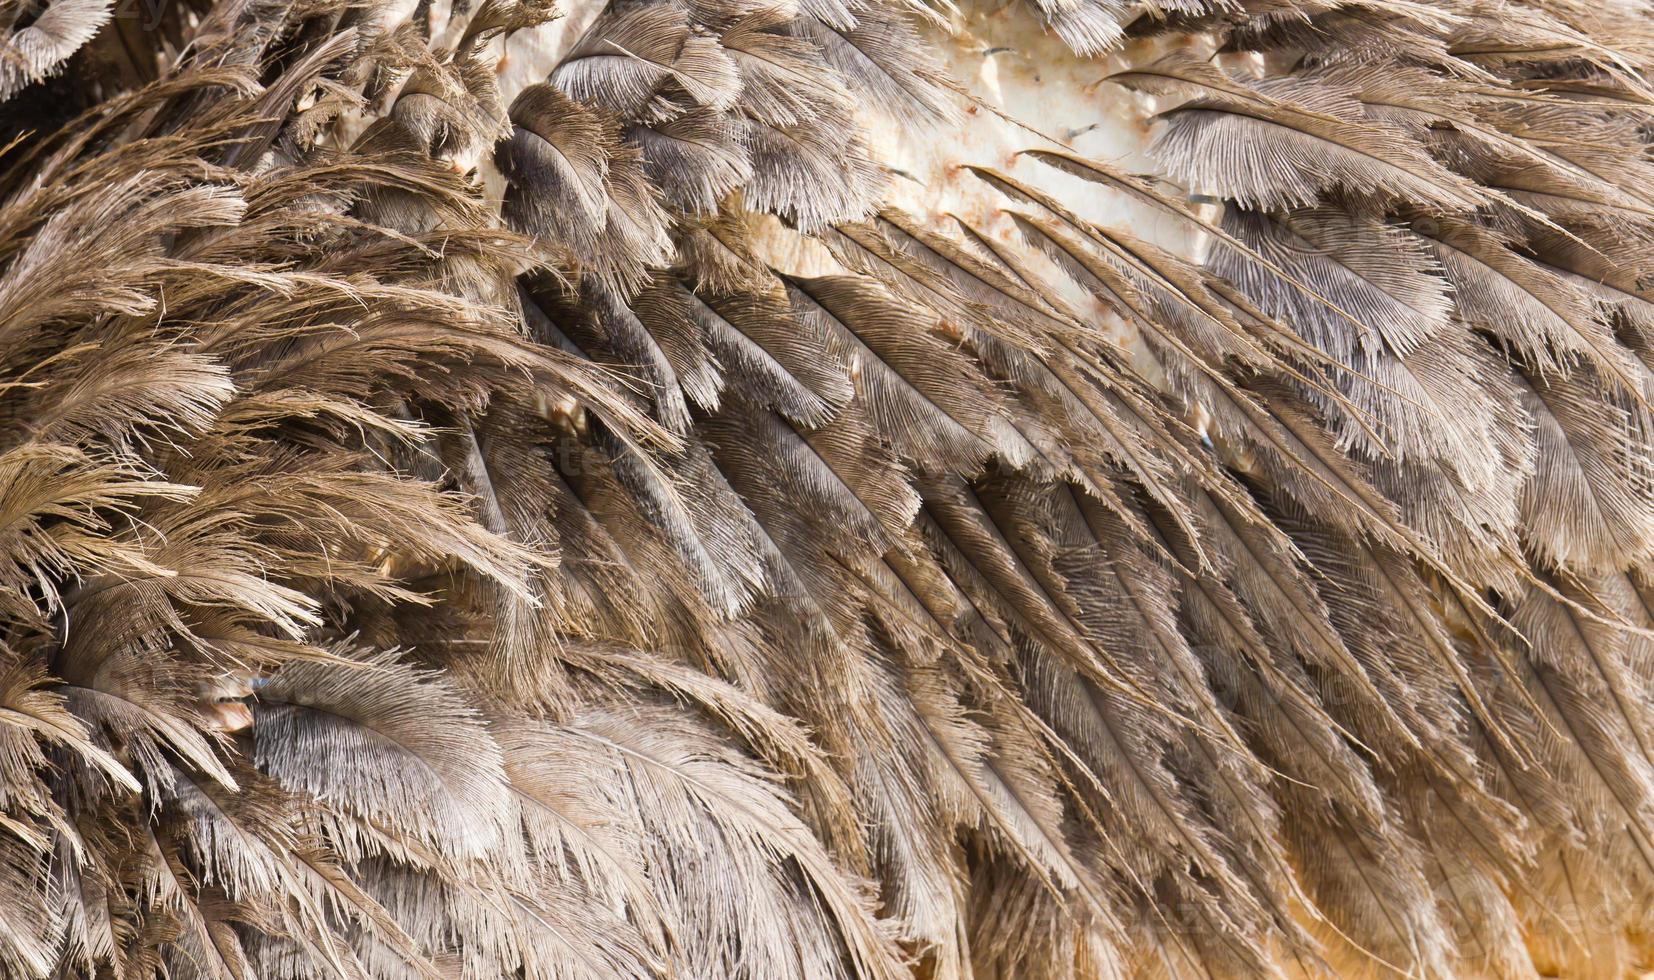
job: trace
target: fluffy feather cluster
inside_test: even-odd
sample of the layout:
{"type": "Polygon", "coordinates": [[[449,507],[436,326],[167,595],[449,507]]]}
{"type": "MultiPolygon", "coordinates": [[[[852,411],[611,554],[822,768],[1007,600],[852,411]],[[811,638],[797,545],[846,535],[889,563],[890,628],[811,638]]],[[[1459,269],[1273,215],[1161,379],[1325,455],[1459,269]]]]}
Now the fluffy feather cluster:
{"type": "Polygon", "coordinates": [[[0,6],[0,860],[0,976],[81,978],[991,978],[1310,975],[1617,976],[1644,966],[1654,917],[1654,24],[1641,1],[1045,0],[993,9],[893,0],[489,0],[453,2],[9,0],[0,6]],[[1099,125],[1131,143],[1127,157],[1083,151],[1099,125]],[[1006,96],[1018,71],[1043,104],[1024,113],[1006,96]]]}

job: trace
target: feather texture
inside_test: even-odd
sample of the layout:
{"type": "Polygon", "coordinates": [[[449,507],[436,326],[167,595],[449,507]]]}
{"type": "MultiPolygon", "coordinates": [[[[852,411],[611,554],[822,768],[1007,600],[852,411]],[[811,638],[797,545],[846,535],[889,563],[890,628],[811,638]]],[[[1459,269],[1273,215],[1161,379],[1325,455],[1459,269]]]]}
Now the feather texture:
{"type": "Polygon", "coordinates": [[[196,0],[132,10],[90,0],[0,8],[0,976],[52,978],[878,978],[1625,975],[1650,963],[1654,882],[1654,283],[1648,3],[1036,0],[1029,8],[910,0],[605,0],[275,4],[196,0]]]}

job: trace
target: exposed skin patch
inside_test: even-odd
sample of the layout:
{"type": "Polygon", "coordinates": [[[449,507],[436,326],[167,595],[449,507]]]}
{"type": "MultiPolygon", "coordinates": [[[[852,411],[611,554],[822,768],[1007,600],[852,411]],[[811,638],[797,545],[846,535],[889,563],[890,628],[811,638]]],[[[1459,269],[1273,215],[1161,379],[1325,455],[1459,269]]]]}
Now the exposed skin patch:
{"type": "Polygon", "coordinates": [[[1165,107],[1166,100],[1098,80],[1125,67],[1155,59],[1174,46],[1209,55],[1209,38],[1142,39],[1103,59],[1078,59],[1024,7],[968,4],[952,19],[952,35],[935,27],[926,28],[927,41],[942,58],[946,75],[966,84],[958,122],[937,126],[933,139],[911,139],[903,128],[910,122],[869,112],[864,118],[872,150],[881,161],[910,177],[891,181],[886,200],[941,234],[957,238],[956,216],[994,240],[1015,248],[1071,308],[1085,314],[1109,341],[1129,352],[1140,374],[1156,382],[1163,372],[1134,330],[1089,291],[1075,284],[1037,248],[1029,248],[1007,211],[1038,211],[1034,206],[1010,199],[963,168],[962,163],[989,163],[1017,181],[1061,200],[1086,220],[1123,231],[1179,255],[1197,260],[1204,251],[1204,237],[1141,203],[1022,155],[1027,149],[1056,148],[1094,158],[1131,172],[1152,172],[1144,153],[1153,115],[1165,107]]]}
{"type": "Polygon", "coordinates": [[[214,727],[225,733],[232,733],[245,730],[253,726],[253,718],[250,708],[244,703],[237,701],[222,701],[212,704],[210,719],[214,727]]]}

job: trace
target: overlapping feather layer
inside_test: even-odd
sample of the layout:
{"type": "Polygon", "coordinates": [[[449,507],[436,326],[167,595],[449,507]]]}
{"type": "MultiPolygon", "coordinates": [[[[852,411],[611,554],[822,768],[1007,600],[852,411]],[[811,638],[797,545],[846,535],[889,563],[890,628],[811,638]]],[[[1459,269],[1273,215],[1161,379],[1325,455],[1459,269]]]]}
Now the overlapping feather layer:
{"type": "Polygon", "coordinates": [[[861,0],[632,0],[555,9],[526,0],[400,5],[195,0],[138,11],[63,0],[4,11],[0,74],[0,578],[0,974],[14,977],[1035,977],[1297,975],[1618,976],[1645,966],[1654,869],[1654,331],[1651,37],[1646,4],[1254,0],[1232,3],[1051,0],[994,9],[861,0]]]}

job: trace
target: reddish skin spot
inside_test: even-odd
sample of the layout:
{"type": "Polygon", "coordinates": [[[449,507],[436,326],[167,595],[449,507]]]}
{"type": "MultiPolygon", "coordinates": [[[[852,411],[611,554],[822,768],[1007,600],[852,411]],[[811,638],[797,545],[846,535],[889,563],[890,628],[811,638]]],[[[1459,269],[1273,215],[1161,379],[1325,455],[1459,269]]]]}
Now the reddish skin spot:
{"type": "Polygon", "coordinates": [[[573,399],[562,399],[542,409],[542,416],[555,427],[569,436],[578,437],[583,434],[587,427],[585,408],[573,399]]]}
{"type": "Polygon", "coordinates": [[[208,723],[219,730],[228,733],[238,732],[250,728],[253,723],[253,717],[247,704],[235,701],[213,703],[208,723]]]}

